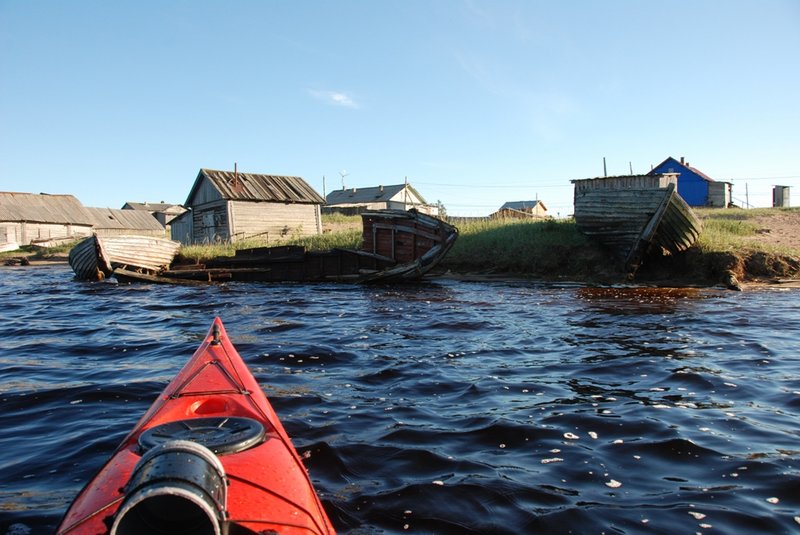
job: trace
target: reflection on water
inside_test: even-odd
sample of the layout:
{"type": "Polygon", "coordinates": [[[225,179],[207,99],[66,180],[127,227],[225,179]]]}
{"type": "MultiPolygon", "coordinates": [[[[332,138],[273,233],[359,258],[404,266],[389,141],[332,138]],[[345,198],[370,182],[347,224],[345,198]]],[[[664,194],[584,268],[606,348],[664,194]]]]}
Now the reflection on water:
{"type": "Polygon", "coordinates": [[[467,283],[447,281],[403,287],[234,284],[204,288],[75,283],[65,266],[0,270],[0,306],[4,311],[6,336],[0,338],[0,505],[0,535],[19,529],[50,533],[72,498],[195,349],[215,314],[222,317],[231,337],[265,389],[301,452],[338,530],[344,533],[658,533],[733,532],[786,533],[800,530],[800,446],[800,383],[796,340],[800,331],[797,291],[732,293],[713,290],[558,287],[528,283],[467,283]]]}

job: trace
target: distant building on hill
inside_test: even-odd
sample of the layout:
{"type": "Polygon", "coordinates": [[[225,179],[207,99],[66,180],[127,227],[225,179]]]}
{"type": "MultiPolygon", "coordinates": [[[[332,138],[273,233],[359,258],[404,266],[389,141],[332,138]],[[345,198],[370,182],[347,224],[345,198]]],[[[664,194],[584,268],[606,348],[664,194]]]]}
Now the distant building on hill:
{"type": "Polygon", "coordinates": [[[548,217],[547,209],[543,202],[536,200],[532,201],[521,201],[507,202],[501,206],[499,210],[489,216],[494,219],[511,218],[525,219],[534,218],[544,218],[548,217]]]}
{"type": "Polygon", "coordinates": [[[418,191],[408,183],[404,184],[358,188],[345,188],[331,192],[326,197],[326,205],[324,209],[326,213],[340,213],[352,215],[371,210],[381,210],[388,209],[407,210],[414,208],[423,213],[434,215],[438,215],[438,206],[429,205],[418,191]]]}
{"type": "Polygon", "coordinates": [[[295,235],[305,236],[320,234],[322,230],[320,206],[324,203],[324,199],[300,177],[270,175],[205,169],[200,169],[184,205],[189,210],[171,221],[171,238],[187,244],[194,243],[233,242],[248,238],[257,237],[267,239],[295,235]]]}
{"type": "Polygon", "coordinates": [[[678,174],[677,192],[684,199],[689,206],[700,207],[706,206],[723,208],[731,205],[732,184],[728,182],[719,182],[714,180],[690,165],[681,157],[680,161],[668,156],[663,162],[652,169],[648,174],[653,175],[668,173],[674,173],[678,174]]]}

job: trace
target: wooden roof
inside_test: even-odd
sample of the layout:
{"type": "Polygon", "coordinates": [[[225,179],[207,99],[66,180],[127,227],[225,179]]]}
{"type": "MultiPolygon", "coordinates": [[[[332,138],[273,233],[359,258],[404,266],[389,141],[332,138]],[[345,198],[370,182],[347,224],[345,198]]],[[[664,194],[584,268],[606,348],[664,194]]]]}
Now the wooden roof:
{"type": "Polygon", "coordinates": [[[133,202],[129,201],[123,205],[122,209],[138,210],[152,212],[167,212],[171,211],[178,212],[182,212],[186,209],[179,205],[170,203],[133,202]]]}
{"type": "Polygon", "coordinates": [[[147,211],[114,209],[108,208],[84,208],[91,217],[93,229],[115,229],[138,230],[144,231],[151,230],[165,230],[160,222],[147,211]]]}
{"type": "Polygon", "coordinates": [[[225,200],[252,201],[263,201],[314,204],[322,204],[326,201],[307,183],[301,177],[257,174],[239,172],[201,169],[185,204],[189,207],[197,190],[204,179],[208,180],[225,200]]]}
{"type": "Polygon", "coordinates": [[[90,226],[92,222],[90,216],[77,198],[72,195],[60,195],[6,192],[0,192],[0,221],[23,222],[55,224],[69,224],[90,226]]]}

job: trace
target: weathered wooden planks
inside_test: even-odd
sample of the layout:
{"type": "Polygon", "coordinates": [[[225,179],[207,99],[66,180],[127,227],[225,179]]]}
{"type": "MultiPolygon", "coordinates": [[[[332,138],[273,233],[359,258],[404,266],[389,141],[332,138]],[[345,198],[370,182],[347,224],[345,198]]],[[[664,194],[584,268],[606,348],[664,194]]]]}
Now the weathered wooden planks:
{"type": "Polygon", "coordinates": [[[676,190],[676,179],[670,174],[660,175],[641,175],[580,180],[574,181],[575,220],[579,230],[607,247],[623,264],[625,270],[632,275],[638,268],[644,256],[652,246],[656,245],[673,254],[686,250],[693,245],[699,236],[702,224],[676,190]]]}

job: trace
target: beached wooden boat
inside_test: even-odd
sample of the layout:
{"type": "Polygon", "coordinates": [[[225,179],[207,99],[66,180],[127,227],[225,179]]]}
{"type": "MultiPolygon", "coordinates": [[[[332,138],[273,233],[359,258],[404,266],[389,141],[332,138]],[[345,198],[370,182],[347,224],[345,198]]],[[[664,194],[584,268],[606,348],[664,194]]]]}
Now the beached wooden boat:
{"type": "Polygon", "coordinates": [[[8,252],[15,251],[19,249],[19,244],[15,242],[9,242],[5,243],[0,243],[0,252],[8,252]]]}
{"type": "Polygon", "coordinates": [[[637,175],[578,180],[573,180],[576,224],[581,232],[603,244],[622,262],[624,271],[631,276],[636,272],[646,254],[654,247],[659,247],[667,253],[674,254],[684,251],[695,243],[702,229],[702,223],[677,192],[677,175],[669,173],[656,175],[637,175]]]}
{"type": "Polygon", "coordinates": [[[139,276],[135,271],[117,269],[114,276],[121,282],[141,282],[183,283],[190,281],[322,282],[327,281],[356,282],[396,282],[418,280],[438,264],[455,242],[458,232],[455,227],[439,219],[416,211],[383,210],[362,213],[363,237],[361,249],[334,249],[326,251],[309,251],[299,246],[280,246],[239,250],[234,257],[220,257],[199,265],[176,265],[155,275],[139,276]]]}
{"type": "Polygon", "coordinates": [[[103,237],[94,234],[83,240],[70,250],[69,262],[79,280],[102,280],[111,275],[116,268],[130,269],[136,271],[153,274],[168,268],[177,254],[181,243],[170,240],[148,236],[126,235],[103,237]]]}
{"type": "Polygon", "coordinates": [[[64,246],[75,242],[82,239],[85,236],[68,236],[66,237],[50,238],[31,240],[30,246],[36,249],[43,250],[64,246]]]}

